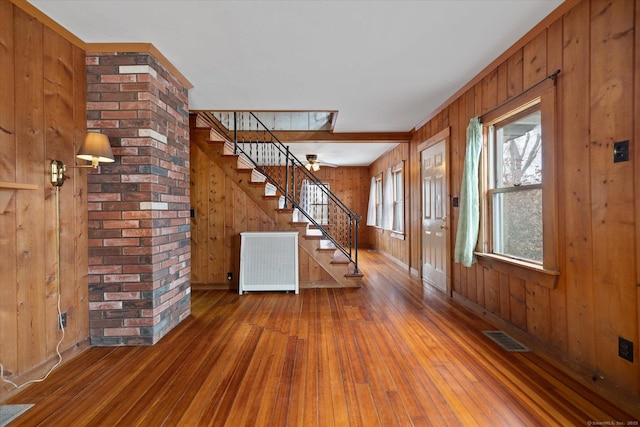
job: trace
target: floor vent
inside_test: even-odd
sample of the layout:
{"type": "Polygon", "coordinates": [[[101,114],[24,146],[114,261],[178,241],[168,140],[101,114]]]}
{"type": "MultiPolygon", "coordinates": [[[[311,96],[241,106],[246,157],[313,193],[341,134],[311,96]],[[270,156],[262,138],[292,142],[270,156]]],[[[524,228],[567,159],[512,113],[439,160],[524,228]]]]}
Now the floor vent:
{"type": "Polygon", "coordinates": [[[512,352],[529,352],[530,350],[526,347],[505,333],[501,331],[483,331],[483,333],[497,344],[507,351],[512,352]]]}

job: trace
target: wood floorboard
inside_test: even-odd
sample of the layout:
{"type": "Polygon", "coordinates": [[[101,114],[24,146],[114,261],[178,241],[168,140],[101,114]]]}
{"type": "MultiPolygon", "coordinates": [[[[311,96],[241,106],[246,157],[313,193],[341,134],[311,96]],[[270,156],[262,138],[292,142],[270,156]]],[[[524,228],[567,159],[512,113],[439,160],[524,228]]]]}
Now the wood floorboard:
{"type": "Polygon", "coordinates": [[[53,372],[46,381],[30,386],[6,404],[32,403],[36,405],[10,425],[15,426],[359,426],[554,426],[585,425],[589,422],[634,421],[634,417],[559,370],[535,353],[507,353],[481,333],[495,327],[437,291],[426,287],[386,257],[366,251],[360,262],[366,274],[362,289],[303,289],[300,294],[270,293],[250,293],[242,296],[227,290],[193,290],[190,316],[153,347],[91,347],[53,372]]]}

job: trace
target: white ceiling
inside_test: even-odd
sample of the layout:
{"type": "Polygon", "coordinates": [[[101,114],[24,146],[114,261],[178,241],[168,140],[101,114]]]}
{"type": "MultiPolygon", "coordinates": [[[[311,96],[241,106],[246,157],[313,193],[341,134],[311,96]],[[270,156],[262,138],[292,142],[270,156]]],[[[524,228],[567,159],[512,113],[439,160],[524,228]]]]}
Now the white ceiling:
{"type": "MultiPolygon", "coordinates": [[[[296,1],[132,0],[28,0],[35,6],[85,42],[150,42],[195,86],[190,90],[189,108],[196,110],[338,110],[335,132],[408,132],[559,5],[562,0],[505,0],[323,1],[301,0],[296,1]]],[[[364,156],[363,143],[359,143],[355,153],[364,156]]],[[[339,164],[338,158],[320,159],[339,164]]]]}

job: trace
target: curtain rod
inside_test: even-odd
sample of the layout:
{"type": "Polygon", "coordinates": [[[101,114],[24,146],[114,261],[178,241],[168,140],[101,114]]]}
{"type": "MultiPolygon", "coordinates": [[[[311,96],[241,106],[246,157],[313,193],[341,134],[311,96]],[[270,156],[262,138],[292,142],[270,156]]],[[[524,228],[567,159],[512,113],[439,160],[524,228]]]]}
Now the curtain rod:
{"type": "Polygon", "coordinates": [[[514,99],[526,93],[535,88],[546,81],[546,80],[550,79],[555,81],[556,77],[562,70],[558,69],[540,81],[531,86],[520,93],[508,99],[497,106],[485,112],[479,116],[480,122],[482,122],[482,117],[498,109],[512,101],[514,99]]]}

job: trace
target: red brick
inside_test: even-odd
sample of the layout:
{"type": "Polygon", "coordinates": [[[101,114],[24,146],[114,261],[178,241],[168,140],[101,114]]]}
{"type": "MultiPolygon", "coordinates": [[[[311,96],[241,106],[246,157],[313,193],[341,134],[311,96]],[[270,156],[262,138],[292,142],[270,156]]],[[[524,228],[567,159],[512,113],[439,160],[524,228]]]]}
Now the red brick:
{"type": "Polygon", "coordinates": [[[139,225],[139,221],[135,220],[118,220],[114,221],[103,221],[103,227],[106,229],[111,228],[126,229],[137,228],[139,225]]]}
{"type": "Polygon", "coordinates": [[[104,330],[104,335],[105,337],[112,336],[139,336],[140,334],[140,329],[138,328],[110,328],[104,330]]]}
{"type": "Polygon", "coordinates": [[[102,75],[100,81],[104,83],[133,83],[137,81],[135,74],[124,74],[122,75],[102,75]]]}
{"type": "Polygon", "coordinates": [[[87,102],[87,109],[90,110],[98,110],[102,111],[107,110],[119,110],[120,106],[119,103],[115,102],[87,102]]]}
{"type": "MultiPolygon", "coordinates": [[[[135,263],[137,264],[127,265],[123,265],[122,268],[122,272],[126,274],[139,273],[153,273],[153,269],[151,265],[147,263],[143,264],[135,263]]],[[[136,257],[130,256],[134,259],[136,257]]],[[[126,290],[129,290],[128,286],[126,290]]]]}
{"type": "Polygon", "coordinates": [[[115,128],[119,127],[119,124],[117,120],[88,120],[87,123],[87,128],[104,129],[115,128]]]}
{"type": "Polygon", "coordinates": [[[155,322],[153,318],[135,318],[131,319],[124,319],[123,324],[126,327],[134,327],[138,326],[143,327],[148,327],[152,326],[156,323],[155,322]]]}
{"type": "Polygon", "coordinates": [[[146,101],[138,101],[136,102],[124,102],[120,103],[120,108],[124,110],[152,110],[154,109],[152,104],[146,101]]]}
{"type": "Polygon", "coordinates": [[[131,247],[123,247],[122,250],[122,254],[125,255],[149,255],[153,253],[154,252],[153,248],[149,247],[139,247],[133,246],[131,247]]]}
{"type": "Polygon", "coordinates": [[[142,237],[151,236],[153,231],[153,230],[148,228],[146,229],[130,229],[122,230],[122,237],[142,237]]]}
{"type": "Polygon", "coordinates": [[[133,102],[137,99],[134,93],[130,92],[126,93],[118,92],[102,92],[100,96],[100,101],[111,102],[133,102]]]}
{"type": "Polygon", "coordinates": [[[89,219],[94,220],[99,220],[103,219],[112,220],[116,220],[121,219],[122,214],[120,213],[122,212],[114,212],[94,211],[90,211],[88,214],[89,219]]]}
{"type": "Polygon", "coordinates": [[[102,241],[102,245],[105,246],[122,246],[120,247],[129,246],[138,246],[140,242],[140,240],[136,238],[122,238],[118,239],[105,239],[102,241]]]}
{"type": "Polygon", "coordinates": [[[101,116],[102,119],[137,119],[137,112],[135,111],[121,111],[117,110],[119,111],[102,111],[101,116]]]}
{"type": "Polygon", "coordinates": [[[111,202],[116,201],[120,201],[121,194],[115,193],[90,193],[86,199],[90,202],[100,202],[109,201],[111,202]]]}
{"type": "Polygon", "coordinates": [[[154,212],[146,210],[147,211],[128,211],[122,212],[122,218],[125,219],[150,219],[152,216],[154,212]]]}
{"type": "Polygon", "coordinates": [[[157,175],[149,174],[139,174],[135,175],[127,175],[122,177],[122,181],[125,182],[157,182],[158,178],[158,176],[157,175]]]}
{"type": "Polygon", "coordinates": [[[123,290],[130,291],[148,291],[153,290],[153,286],[151,283],[145,282],[136,283],[130,282],[132,283],[124,283],[123,286],[123,290]]]}
{"type": "Polygon", "coordinates": [[[118,301],[113,301],[111,302],[90,302],[89,305],[90,310],[104,310],[121,309],[122,307],[122,302],[118,301]]]}
{"type": "MultiPolygon", "coordinates": [[[[142,82],[143,83],[137,82],[139,83],[129,83],[121,84],[120,87],[121,90],[127,92],[127,91],[140,92],[147,91],[151,88],[150,87],[148,83],[142,82]]],[[[140,81],[140,77],[138,75],[138,81],[140,81]]]]}
{"type": "Polygon", "coordinates": [[[104,281],[105,283],[114,282],[138,282],[140,279],[140,275],[136,274],[118,274],[110,275],[106,274],[108,275],[104,275],[104,281]]]}
{"type": "Polygon", "coordinates": [[[108,293],[104,293],[104,297],[105,301],[114,301],[135,300],[140,299],[140,292],[120,292],[110,293],[106,292],[108,293]]]}

